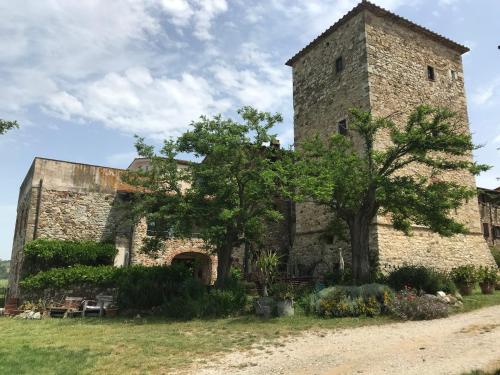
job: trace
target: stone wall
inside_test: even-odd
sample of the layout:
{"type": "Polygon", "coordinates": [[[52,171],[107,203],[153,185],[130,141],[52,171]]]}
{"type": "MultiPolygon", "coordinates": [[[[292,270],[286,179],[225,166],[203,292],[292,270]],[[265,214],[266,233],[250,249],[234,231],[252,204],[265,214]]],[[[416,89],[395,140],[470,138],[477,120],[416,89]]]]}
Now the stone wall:
{"type": "Polygon", "coordinates": [[[204,246],[204,242],[200,239],[195,238],[189,239],[178,239],[174,238],[165,240],[163,247],[156,256],[147,254],[142,251],[143,243],[144,239],[147,238],[147,223],[145,219],[141,219],[136,225],[134,230],[130,255],[130,264],[158,265],[170,265],[176,256],[183,254],[186,255],[190,254],[196,258],[196,254],[202,254],[208,258],[208,264],[207,275],[203,275],[202,279],[211,284],[215,282],[217,275],[217,256],[210,251],[204,246]]]}
{"type": "MultiPolygon", "coordinates": [[[[422,103],[447,107],[457,113],[456,120],[463,132],[469,132],[461,56],[458,48],[414,27],[409,27],[408,22],[396,22],[394,16],[384,16],[384,11],[372,12],[370,6],[361,7],[361,11],[352,13],[290,60],[293,67],[295,144],[299,148],[301,141],[318,133],[324,137],[337,131],[337,122],[348,117],[348,109],[355,107],[371,111],[375,117],[390,116],[398,125],[403,125],[409,113],[422,103]],[[339,56],[343,57],[345,68],[340,74],[335,72],[335,61],[339,56]],[[427,79],[427,65],[434,67],[435,81],[427,79]]],[[[399,265],[405,263],[417,263],[445,269],[464,263],[493,264],[493,260],[481,235],[478,207],[475,199],[471,199],[452,214],[469,228],[470,235],[443,238],[422,227],[414,226],[414,236],[408,237],[392,228],[389,218],[380,216],[372,224],[369,247],[378,254],[380,264],[399,265]]],[[[301,267],[308,272],[317,268],[331,269],[338,260],[339,248],[343,251],[345,260],[350,261],[348,245],[337,241],[329,242],[325,239],[324,230],[329,218],[327,210],[312,203],[297,204],[296,215],[296,236],[291,258],[291,267],[297,269],[301,267]]],[[[465,172],[451,172],[439,177],[475,188],[475,177],[465,172]]],[[[376,140],[375,148],[385,148],[389,143],[389,133],[382,133],[376,140]]],[[[429,173],[420,165],[411,165],[405,170],[405,174],[429,173]]],[[[355,147],[361,148],[359,139],[354,138],[355,147]]]]}
{"type": "MultiPolygon", "coordinates": [[[[354,107],[369,109],[368,73],[363,14],[360,13],[341,25],[336,31],[325,37],[319,43],[293,62],[293,88],[295,144],[299,147],[301,142],[316,135],[326,138],[337,131],[338,122],[348,118],[349,110],[354,107]],[[342,56],[344,68],[340,73],[336,72],[336,60],[342,56]]],[[[322,272],[327,269],[332,271],[339,259],[339,248],[343,253],[344,259],[350,263],[350,252],[348,244],[336,240],[332,241],[323,235],[329,220],[327,210],[311,202],[296,203],[296,227],[294,244],[290,259],[290,268],[293,274],[316,273],[322,272]]]]}
{"type": "Polygon", "coordinates": [[[482,189],[478,189],[479,206],[479,210],[481,218],[481,224],[483,235],[488,244],[492,246],[500,244],[500,188],[494,190],[482,189]]]}
{"type": "MultiPolygon", "coordinates": [[[[448,108],[456,113],[454,120],[462,132],[469,133],[461,54],[453,49],[405,26],[381,16],[365,11],[368,70],[368,79],[370,91],[370,106],[372,114],[377,117],[391,116],[397,125],[403,126],[409,114],[420,104],[428,104],[448,108]],[[427,66],[434,67],[435,80],[428,79],[427,66]]],[[[444,238],[422,227],[414,226],[414,235],[410,237],[405,236],[391,227],[388,217],[378,217],[379,229],[379,258],[382,265],[386,263],[394,265],[406,263],[422,264],[447,269],[464,263],[493,264],[493,259],[483,239],[479,225],[479,212],[476,198],[472,198],[456,211],[451,213],[456,219],[465,224],[470,231],[469,235],[444,238]]],[[[439,178],[475,188],[475,176],[465,171],[454,171],[442,174],[439,178]]],[[[419,174],[428,175],[430,171],[421,165],[413,164],[407,167],[403,173],[411,175],[419,174]]],[[[376,148],[383,149],[390,144],[389,135],[383,132],[376,140],[376,148]]]]}

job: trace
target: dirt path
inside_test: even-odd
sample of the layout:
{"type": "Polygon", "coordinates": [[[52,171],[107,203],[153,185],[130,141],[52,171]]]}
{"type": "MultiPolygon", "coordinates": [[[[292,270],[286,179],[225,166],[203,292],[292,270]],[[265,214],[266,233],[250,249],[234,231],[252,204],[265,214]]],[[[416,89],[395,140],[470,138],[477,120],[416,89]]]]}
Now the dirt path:
{"type": "Polygon", "coordinates": [[[400,323],[378,326],[372,326],[332,331],[308,332],[292,339],[284,340],[278,345],[269,346],[264,349],[230,353],[208,367],[193,368],[192,373],[197,374],[321,374],[329,375],[346,374],[416,374],[420,375],[435,374],[458,374],[475,369],[489,369],[496,366],[500,367],[500,305],[468,313],[456,315],[449,318],[431,321],[400,323]]]}

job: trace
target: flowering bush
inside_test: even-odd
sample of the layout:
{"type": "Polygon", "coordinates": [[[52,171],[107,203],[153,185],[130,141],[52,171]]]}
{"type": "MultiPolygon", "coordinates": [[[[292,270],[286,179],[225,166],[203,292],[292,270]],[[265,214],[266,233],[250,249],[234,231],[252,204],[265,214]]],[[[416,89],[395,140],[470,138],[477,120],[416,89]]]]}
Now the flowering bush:
{"type": "Polygon", "coordinates": [[[396,293],[395,297],[389,306],[389,311],[396,317],[403,320],[428,320],[447,317],[449,313],[447,304],[436,297],[431,295],[425,295],[419,296],[413,288],[405,287],[402,291],[396,293]]]}
{"type": "Polygon", "coordinates": [[[376,316],[387,311],[387,307],[392,299],[392,291],[386,286],[378,284],[367,284],[360,286],[339,286],[327,288],[315,293],[309,295],[307,302],[304,307],[307,313],[314,313],[321,316],[328,317],[341,317],[376,316]]]}

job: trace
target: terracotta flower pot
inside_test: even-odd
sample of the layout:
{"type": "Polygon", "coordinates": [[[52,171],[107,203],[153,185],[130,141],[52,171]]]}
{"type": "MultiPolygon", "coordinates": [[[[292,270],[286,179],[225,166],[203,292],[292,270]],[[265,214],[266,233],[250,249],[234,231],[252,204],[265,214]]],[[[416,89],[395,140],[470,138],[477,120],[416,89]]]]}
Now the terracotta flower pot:
{"type": "Polygon", "coordinates": [[[495,289],[495,284],[489,282],[479,283],[481,290],[482,294],[493,294],[495,289]]]}
{"type": "Polygon", "coordinates": [[[458,286],[459,290],[462,295],[471,295],[474,288],[474,284],[472,283],[467,283],[465,284],[461,284],[458,286]]]}
{"type": "Polygon", "coordinates": [[[116,317],[118,314],[118,308],[107,308],[105,311],[105,315],[108,317],[116,317]]]}

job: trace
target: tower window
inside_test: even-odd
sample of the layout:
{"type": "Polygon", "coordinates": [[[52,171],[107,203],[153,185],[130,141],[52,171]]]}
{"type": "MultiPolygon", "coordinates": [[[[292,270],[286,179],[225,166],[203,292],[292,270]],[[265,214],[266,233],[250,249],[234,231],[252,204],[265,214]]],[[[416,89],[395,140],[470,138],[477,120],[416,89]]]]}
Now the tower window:
{"type": "Polygon", "coordinates": [[[427,75],[429,80],[434,81],[435,79],[435,75],[434,68],[432,66],[428,66],[427,69],[427,75]]]}
{"type": "Polygon", "coordinates": [[[348,128],[347,127],[347,122],[344,118],[343,120],[339,121],[338,126],[338,133],[341,135],[347,135],[348,128]]]}
{"type": "Polygon", "coordinates": [[[341,56],[337,58],[335,62],[336,72],[339,73],[344,69],[344,65],[342,56],[341,56]]]}
{"type": "Polygon", "coordinates": [[[488,223],[483,223],[483,234],[485,238],[489,238],[489,227],[488,223]]]}
{"type": "Polygon", "coordinates": [[[456,79],[456,71],[452,70],[450,70],[450,74],[452,81],[455,81],[456,79]]]}

